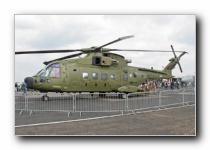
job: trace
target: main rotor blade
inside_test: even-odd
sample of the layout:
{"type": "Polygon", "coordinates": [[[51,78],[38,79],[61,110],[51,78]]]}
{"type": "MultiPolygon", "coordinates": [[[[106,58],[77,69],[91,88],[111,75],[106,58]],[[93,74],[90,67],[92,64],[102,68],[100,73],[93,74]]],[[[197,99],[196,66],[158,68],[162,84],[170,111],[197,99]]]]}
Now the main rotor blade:
{"type": "Polygon", "coordinates": [[[108,43],[96,48],[94,51],[95,52],[100,51],[100,49],[108,45],[110,45],[117,42],[130,38],[135,37],[132,35],[128,36],[126,36],[119,38],[118,39],[108,43]]]}
{"type": "MultiPolygon", "coordinates": [[[[125,49],[111,49],[108,51],[131,51],[144,52],[170,52],[172,51],[160,50],[135,50],[129,49],[131,50],[125,49]]],[[[185,52],[183,51],[175,51],[178,52],[185,52]]]]}
{"type": "Polygon", "coordinates": [[[63,57],[49,61],[43,63],[46,65],[47,65],[52,62],[55,61],[57,61],[65,59],[71,58],[82,55],[84,53],[79,53],[75,54],[63,57]]]}
{"type": "Polygon", "coordinates": [[[32,51],[25,51],[15,52],[15,54],[35,54],[50,53],[63,53],[70,52],[81,51],[83,50],[77,49],[78,50],[73,49],[75,50],[71,50],[67,49],[69,50],[46,50],[32,51]]]}

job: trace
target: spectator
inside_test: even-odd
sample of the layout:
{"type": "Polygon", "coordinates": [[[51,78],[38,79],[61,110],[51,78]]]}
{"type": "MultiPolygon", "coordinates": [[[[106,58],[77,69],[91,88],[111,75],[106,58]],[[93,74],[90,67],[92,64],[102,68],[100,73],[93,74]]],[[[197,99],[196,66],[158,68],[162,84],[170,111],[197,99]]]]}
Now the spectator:
{"type": "Polygon", "coordinates": [[[171,86],[172,91],[174,87],[174,81],[172,79],[171,86]]]}
{"type": "Polygon", "coordinates": [[[163,83],[162,81],[161,86],[164,90],[164,82],[163,83]]]}
{"type": "Polygon", "coordinates": [[[179,89],[179,82],[177,80],[176,85],[177,89],[179,89]]]}
{"type": "Polygon", "coordinates": [[[166,91],[168,88],[168,84],[169,83],[165,82],[165,87],[166,91]]]}
{"type": "Polygon", "coordinates": [[[23,92],[26,94],[27,94],[27,87],[25,82],[23,82],[22,87],[23,92]]]}
{"type": "Polygon", "coordinates": [[[20,90],[20,85],[17,84],[17,92],[21,91],[20,90]]]}

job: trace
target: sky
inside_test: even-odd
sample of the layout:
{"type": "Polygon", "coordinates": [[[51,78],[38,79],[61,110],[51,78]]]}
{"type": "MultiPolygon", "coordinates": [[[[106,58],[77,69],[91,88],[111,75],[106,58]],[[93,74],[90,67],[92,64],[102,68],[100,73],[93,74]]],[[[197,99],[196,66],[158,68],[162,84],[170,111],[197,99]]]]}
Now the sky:
{"type": "MultiPolygon", "coordinates": [[[[181,58],[180,63],[182,67],[183,73],[181,73],[178,66],[172,71],[173,75],[177,77],[180,77],[188,75],[194,75],[196,71],[196,15],[14,15],[15,21],[14,20],[15,32],[15,52],[20,51],[46,50],[69,49],[75,49],[88,48],[94,46],[100,46],[124,36],[134,35],[134,37],[108,46],[106,48],[148,50],[166,50],[172,52],[166,53],[156,53],[134,52],[116,52],[121,55],[122,55],[126,58],[132,60],[131,66],[150,68],[153,67],[154,69],[161,70],[168,64],[170,58],[174,57],[170,45],[173,45],[175,51],[184,51],[189,52],[181,58]]],[[[73,53],[59,53],[55,54],[33,54],[15,55],[15,82],[23,82],[25,77],[29,77],[34,75],[45,66],[43,62],[48,61],[68,55],[75,54],[73,53]]],[[[181,54],[177,52],[177,56],[181,54]]]]}

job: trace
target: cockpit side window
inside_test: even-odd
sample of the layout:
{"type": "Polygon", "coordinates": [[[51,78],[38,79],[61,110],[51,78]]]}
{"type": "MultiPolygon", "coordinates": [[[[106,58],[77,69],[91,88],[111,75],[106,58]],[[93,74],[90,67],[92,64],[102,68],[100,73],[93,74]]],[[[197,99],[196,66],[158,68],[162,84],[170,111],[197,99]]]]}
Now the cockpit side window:
{"type": "Polygon", "coordinates": [[[60,77],[60,64],[58,63],[54,63],[56,64],[53,64],[50,66],[49,67],[50,70],[49,77],[56,77],[56,78],[60,77]]]}
{"type": "Polygon", "coordinates": [[[44,76],[47,77],[48,77],[49,74],[52,68],[50,65],[46,70],[44,76]]]}

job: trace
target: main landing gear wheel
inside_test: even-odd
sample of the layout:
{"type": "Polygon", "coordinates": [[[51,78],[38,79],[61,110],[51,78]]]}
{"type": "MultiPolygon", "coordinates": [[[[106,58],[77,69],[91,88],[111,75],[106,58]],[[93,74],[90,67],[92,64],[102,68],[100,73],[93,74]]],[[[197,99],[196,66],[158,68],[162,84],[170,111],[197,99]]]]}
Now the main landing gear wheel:
{"type": "Polygon", "coordinates": [[[127,97],[127,95],[125,94],[118,94],[118,98],[121,99],[126,99],[127,97]]]}
{"type": "Polygon", "coordinates": [[[49,96],[45,95],[43,95],[42,98],[43,101],[49,101],[49,96]]]}

